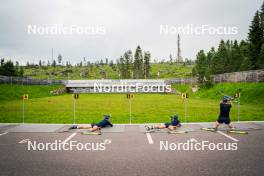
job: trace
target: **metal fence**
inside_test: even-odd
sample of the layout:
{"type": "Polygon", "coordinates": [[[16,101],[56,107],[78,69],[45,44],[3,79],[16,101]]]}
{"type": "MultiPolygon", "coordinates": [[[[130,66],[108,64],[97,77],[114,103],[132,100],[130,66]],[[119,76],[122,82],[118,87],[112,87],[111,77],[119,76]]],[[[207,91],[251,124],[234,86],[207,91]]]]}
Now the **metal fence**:
{"type": "Polygon", "coordinates": [[[65,84],[66,81],[62,80],[58,80],[44,79],[36,79],[28,77],[20,77],[4,76],[0,76],[0,83],[5,84],[11,84],[28,85],[44,85],[61,84],[65,84]]]}
{"type": "Polygon", "coordinates": [[[174,78],[172,79],[168,79],[164,81],[168,84],[193,84],[197,83],[197,79],[195,78],[174,78]]]}

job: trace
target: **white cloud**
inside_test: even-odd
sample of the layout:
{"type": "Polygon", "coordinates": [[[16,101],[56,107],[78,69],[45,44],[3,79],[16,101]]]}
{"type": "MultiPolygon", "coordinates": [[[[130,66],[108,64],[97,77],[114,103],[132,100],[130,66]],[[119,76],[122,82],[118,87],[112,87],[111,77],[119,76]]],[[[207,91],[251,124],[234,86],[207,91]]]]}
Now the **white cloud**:
{"type": "Polygon", "coordinates": [[[125,50],[130,49],[134,50],[139,43],[144,50],[149,50],[152,54],[153,58],[168,58],[169,54],[176,54],[177,35],[163,36],[159,34],[159,30],[160,24],[167,24],[177,26],[188,24],[195,24],[199,25],[206,24],[214,26],[219,25],[234,25],[238,27],[239,33],[233,36],[211,36],[207,35],[201,36],[187,35],[181,36],[182,57],[194,58],[198,50],[202,49],[209,50],[211,46],[217,46],[220,40],[229,38],[241,40],[247,38],[248,27],[256,10],[260,8],[262,0],[221,0],[223,1],[215,0],[160,0],[154,1],[148,0],[144,1],[140,0],[68,0],[15,0],[9,1],[5,0],[1,2],[0,11],[0,57],[11,58],[25,63],[26,60],[51,59],[51,49],[53,46],[55,55],[61,53],[65,59],[71,60],[73,62],[78,62],[84,57],[92,60],[97,59],[103,59],[107,57],[114,60],[120,56],[125,50]],[[104,25],[106,29],[106,36],[36,36],[27,34],[27,24],[47,25],[57,24],[86,26],[93,25],[104,25]]]}

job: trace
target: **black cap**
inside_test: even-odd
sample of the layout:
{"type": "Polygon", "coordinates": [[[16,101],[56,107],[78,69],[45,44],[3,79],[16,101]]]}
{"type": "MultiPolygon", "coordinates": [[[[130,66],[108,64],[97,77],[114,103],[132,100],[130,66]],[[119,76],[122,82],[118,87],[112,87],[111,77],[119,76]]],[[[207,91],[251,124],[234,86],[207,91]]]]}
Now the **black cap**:
{"type": "Polygon", "coordinates": [[[171,119],[174,121],[178,121],[178,115],[176,114],[172,116],[171,115],[171,119]]]}
{"type": "Polygon", "coordinates": [[[104,119],[109,120],[110,119],[110,115],[103,115],[104,117],[104,119]]]}

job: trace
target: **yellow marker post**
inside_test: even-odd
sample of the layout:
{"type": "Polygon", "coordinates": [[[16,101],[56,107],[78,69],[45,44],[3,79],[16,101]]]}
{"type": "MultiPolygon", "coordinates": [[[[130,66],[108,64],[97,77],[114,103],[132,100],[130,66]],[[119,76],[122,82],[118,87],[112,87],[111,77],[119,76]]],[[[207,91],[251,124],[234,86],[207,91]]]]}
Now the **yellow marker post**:
{"type": "Polygon", "coordinates": [[[74,124],[75,126],[76,118],[76,100],[79,99],[79,94],[75,93],[73,94],[74,102],[74,117],[73,122],[74,120],[74,124]]]}
{"type": "Polygon", "coordinates": [[[127,94],[127,99],[129,99],[129,103],[130,115],[130,125],[132,122],[132,109],[131,100],[134,99],[134,94],[127,94]]]}
{"type": "Polygon", "coordinates": [[[240,92],[236,92],[234,98],[240,98],[240,92]]]}
{"type": "Polygon", "coordinates": [[[74,98],[75,99],[79,99],[79,94],[73,94],[74,98]]]}
{"type": "Polygon", "coordinates": [[[25,115],[25,100],[28,100],[29,99],[29,95],[27,94],[23,94],[22,99],[23,100],[22,103],[22,122],[24,125],[25,115]]]}
{"type": "Polygon", "coordinates": [[[186,93],[181,93],[181,97],[182,99],[186,99],[187,95],[186,93]]]}
{"type": "Polygon", "coordinates": [[[134,94],[127,94],[127,99],[133,99],[134,98],[134,94]]]}
{"type": "Polygon", "coordinates": [[[23,94],[23,100],[28,100],[29,98],[28,94],[23,94]]]}
{"type": "Polygon", "coordinates": [[[184,102],[184,106],[185,112],[184,110],[185,124],[187,121],[187,99],[189,98],[189,94],[187,93],[181,93],[181,97],[184,102]]]}

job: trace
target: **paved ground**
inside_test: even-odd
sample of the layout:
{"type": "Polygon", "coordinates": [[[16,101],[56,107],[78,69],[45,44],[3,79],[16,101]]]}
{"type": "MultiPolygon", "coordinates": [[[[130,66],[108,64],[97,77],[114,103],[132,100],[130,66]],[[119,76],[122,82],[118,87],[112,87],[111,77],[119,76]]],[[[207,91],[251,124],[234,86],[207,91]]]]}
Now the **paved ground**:
{"type": "Polygon", "coordinates": [[[47,129],[42,132],[26,132],[25,128],[12,125],[0,125],[0,175],[6,176],[11,175],[31,176],[40,175],[54,175],[59,176],[88,175],[97,176],[106,175],[111,176],[128,175],[144,175],[148,176],[159,175],[185,175],[189,176],[198,175],[233,175],[248,175],[252,176],[263,175],[264,169],[264,123],[248,123],[248,127],[257,127],[261,130],[250,130],[248,135],[227,134],[225,130],[218,132],[210,132],[198,130],[205,124],[187,124],[188,128],[193,129],[188,133],[171,135],[162,132],[146,134],[142,132],[142,127],[135,125],[132,126],[128,125],[116,128],[119,130],[107,130],[101,135],[83,135],[77,131],[73,132],[59,133],[62,126],[50,127],[56,132],[51,132],[47,129]],[[62,143],[68,143],[71,141],[76,141],[83,144],[88,143],[98,149],[96,145],[106,142],[104,151],[100,151],[96,150],[90,151],[83,150],[79,152],[75,149],[71,151],[31,151],[27,150],[28,144],[27,140],[34,141],[41,143],[50,143],[60,139],[62,143]],[[215,144],[224,143],[227,145],[237,144],[238,149],[234,151],[221,151],[217,150],[211,151],[208,148],[203,151],[197,151],[169,150],[171,151],[160,150],[160,143],[167,141],[172,147],[180,143],[185,143],[190,140],[194,143],[200,143],[205,140],[215,144]],[[11,132],[22,128],[24,132],[11,132]]]}

